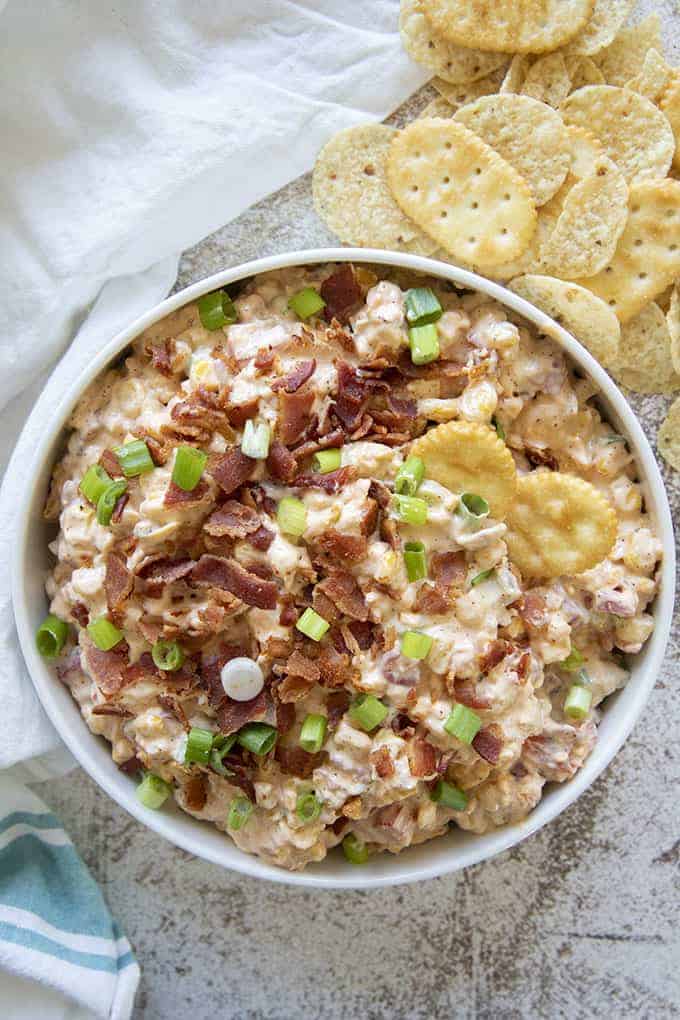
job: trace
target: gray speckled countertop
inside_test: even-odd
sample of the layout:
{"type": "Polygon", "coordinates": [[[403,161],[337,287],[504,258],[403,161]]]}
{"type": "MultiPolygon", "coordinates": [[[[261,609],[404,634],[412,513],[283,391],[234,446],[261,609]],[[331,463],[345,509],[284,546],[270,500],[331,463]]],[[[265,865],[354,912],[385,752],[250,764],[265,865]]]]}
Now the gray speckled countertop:
{"type": "MultiPolygon", "coordinates": [[[[674,726],[679,714],[678,675],[680,629],[677,620],[667,658],[645,712],[623,749],[591,789],[556,821],[508,853],[452,877],[373,893],[316,893],[254,881],[219,869],[174,848],[125,814],[80,770],[38,789],[62,819],[134,946],[143,971],[134,1018],[148,1020],[324,1017],[328,1020],[401,1018],[590,1018],[608,1013],[617,1018],[670,1018],[680,1011],[680,936],[677,923],[680,853],[678,795],[680,752],[674,726]]],[[[182,258],[178,287],[218,270],[261,255],[334,243],[312,211],[309,177],[304,177],[263,201],[187,253],[182,258]]],[[[631,400],[652,441],[669,401],[659,396],[631,400]]],[[[680,476],[662,466],[677,519],[680,502],[680,476]]]]}

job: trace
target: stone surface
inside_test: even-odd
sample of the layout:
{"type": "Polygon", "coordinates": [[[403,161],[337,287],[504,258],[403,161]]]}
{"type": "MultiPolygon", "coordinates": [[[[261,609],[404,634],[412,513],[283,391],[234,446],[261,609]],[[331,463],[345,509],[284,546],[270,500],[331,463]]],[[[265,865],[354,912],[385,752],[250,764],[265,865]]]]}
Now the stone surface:
{"type": "MultiPolygon", "coordinates": [[[[357,1017],[435,1020],[447,1018],[590,1018],[608,1013],[618,1018],[671,1018],[680,1010],[680,938],[676,921],[679,888],[680,842],[677,785],[680,778],[680,753],[674,727],[680,707],[678,688],[680,630],[677,618],[667,658],[644,714],[621,752],[586,794],[552,824],[514,849],[456,876],[374,893],[314,893],[247,879],[196,859],[166,843],[125,814],[80,770],[38,789],[62,819],[135,948],[143,973],[134,1018],[148,1020],[325,1017],[332,1020],[357,1017]]],[[[312,211],[309,175],[264,200],[187,253],[182,258],[178,286],[183,286],[219,269],[267,254],[334,243],[312,211]]],[[[632,403],[652,441],[669,401],[660,397],[634,397],[632,403]]],[[[677,520],[680,507],[680,476],[661,464],[677,520]]],[[[426,89],[413,103],[422,106],[428,97],[426,89]]]]}

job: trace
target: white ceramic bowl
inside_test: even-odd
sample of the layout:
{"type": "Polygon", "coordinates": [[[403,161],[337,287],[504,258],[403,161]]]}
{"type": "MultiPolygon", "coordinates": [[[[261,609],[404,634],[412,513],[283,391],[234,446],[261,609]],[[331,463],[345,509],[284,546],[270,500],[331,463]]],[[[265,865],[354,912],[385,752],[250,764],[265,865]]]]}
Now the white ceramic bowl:
{"type": "Polygon", "coordinates": [[[63,396],[42,428],[44,438],[35,454],[35,467],[18,501],[19,537],[13,560],[13,599],[18,632],[26,663],[43,706],[67,746],[92,778],[123,808],[159,834],[193,854],[250,876],[309,887],[342,888],[372,888],[439,876],[479,862],[514,845],[550,821],[581,795],[611,760],[632,729],[653,686],[662,661],[671,622],[675,569],[672,524],[665,490],[652,450],[627,402],[597,362],[573,337],[540,311],[502,287],[476,275],[433,260],[379,250],[343,248],[304,251],[266,258],[218,273],[168,298],[111,340],[63,396]],[[540,803],[523,822],[479,836],[453,829],[447,835],[395,855],[381,853],[360,869],[347,863],[339,851],[332,852],[325,861],[295,874],[278,869],[240,851],[225,834],[179,810],[174,804],[156,812],[144,808],[135,797],[135,782],[117,769],[110,756],[110,744],[89,732],[72,697],[35,650],[34,634],[46,611],[44,581],[50,560],[47,545],[50,529],[41,516],[52,468],[64,438],[64,423],[86,387],[105,369],[139,333],[177,308],[207,292],[257,274],[288,266],[335,261],[381,264],[430,273],[465,288],[481,291],[516,311],[552,337],[597,384],[606,416],[627,438],[638,462],[647,504],[655,520],[665,553],[660,592],[654,604],[655,630],[643,650],[635,659],[627,687],[607,700],[596,747],[581,770],[566,784],[548,786],[540,803]]]}

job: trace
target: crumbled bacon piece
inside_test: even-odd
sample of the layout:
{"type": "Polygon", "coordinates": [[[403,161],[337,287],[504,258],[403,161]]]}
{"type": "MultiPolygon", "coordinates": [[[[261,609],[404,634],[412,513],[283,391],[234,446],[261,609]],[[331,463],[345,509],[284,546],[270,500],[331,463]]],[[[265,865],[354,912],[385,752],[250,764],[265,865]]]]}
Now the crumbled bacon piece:
{"type": "Polygon", "coordinates": [[[393,719],[391,723],[392,730],[399,736],[403,737],[403,739],[408,740],[415,735],[415,725],[407,714],[399,713],[393,719]]]}
{"type": "Polygon", "coordinates": [[[276,728],[280,734],[286,733],[295,725],[296,713],[294,705],[290,703],[286,703],[276,700],[275,704],[276,716],[276,728]]]}
{"type": "Polygon", "coordinates": [[[81,627],[86,627],[89,622],[89,612],[86,605],[81,602],[76,602],[71,608],[71,615],[81,627]]]}
{"type": "Polygon", "coordinates": [[[296,459],[300,460],[309,456],[323,449],[341,447],[345,441],[345,434],[343,430],[339,428],[331,431],[322,436],[309,440],[294,448],[294,454],[296,459]]]}
{"type": "Polygon", "coordinates": [[[411,774],[416,777],[420,778],[433,775],[436,771],[437,759],[437,754],[435,748],[426,740],[419,737],[408,742],[407,753],[411,774]]]}
{"type": "Polygon", "coordinates": [[[217,655],[203,655],[198,671],[198,684],[208,695],[208,700],[213,707],[217,706],[225,699],[226,695],[221,680],[221,669],[228,662],[235,658],[242,657],[249,657],[249,649],[236,645],[230,645],[222,644],[217,655]]]}
{"type": "Polygon", "coordinates": [[[315,585],[312,595],[312,608],[330,624],[337,623],[340,617],[340,613],[335,605],[318,585],[315,585]]]}
{"type": "Polygon", "coordinates": [[[295,393],[299,389],[311,378],[316,369],[316,359],[309,360],[300,362],[285,376],[275,380],[271,384],[271,390],[275,392],[282,390],[289,394],[295,393]]]}
{"type": "Polygon", "coordinates": [[[129,500],[129,495],[127,492],[123,492],[116,501],[112,512],[111,521],[114,524],[120,523],[124,510],[129,500]]]}
{"type": "Polygon", "coordinates": [[[278,744],[275,753],[275,757],[280,767],[282,772],[302,778],[310,778],[314,769],[323,761],[323,753],[312,754],[299,747],[288,747],[278,744]]]}
{"type": "Polygon", "coordinates": [[[502,745],[501,732],[500,727],[494,723],[479,730],[472,741],[472,746],[480,757],[494,765],[498,762],[502,745]]]}
{"type": "Polygon", "coordinates": [[[270,446],[269,453],[267,459],[267,467],[271,475],[278,480],[285,482],[290,482],[295,476],[297,472],[297,461],[295,457],[280,440],[274,439],[270,446]]]}
{"type": "Polygon", "coordinates": [[[259,406],[259,397],[255,397],[248,401],[238,404],[228,405],[225,410],[229,424],[234,428],[242,428],[246,421],[254,418],[257,414],[259,406]]]}
{"type": "Polygon", "coordinates": [[[260,517],[256,511],[233,499],[230,499],[213,511],[204,523],[204,530],[214,537],[221,537],[225,536],[234,539],[242,539],[258,530],[261,525],[260,517]]]}
{"type": "Polygon", "coordinates": [[[276,353],[272,347],[263,347],[258,350],[254,360],[254,364],[256,369],[261,372],[268,371],[273,365],[276,358],[276,353]]]}
{"type": "Polygon", "coordinates": [[[350,622],[349,629],[357,644],[360,650],[367,650],[371,648],[374,640],[374,625],[368,621],[361,621],[358,620],[350,622]]]}
{"type": "Polygon", "coordinates": [[[384,745],[369,754],[369,760],[374,767],[378,776],[384,779],[392,777],[395,771],[393,760],[387,747],[384,745]]]}
{"type": "Polygon", "coordinates": [[[333,273],[324,280],[320,287],[320,295],[326,303],[324,311],[324,316],[328,322],[336,318],[340,324],[347,325],[351,312],[362,302],[362,292],[353,268],[350,264],[344,264],[336,269],[333,273]]]}
{"type": "Polygon", "coordinates": [[[128,570],[125,559],[117,552],[113,551],[107,556],[104,586],[108,608],[113,612],[119,609],[122,604],[132,592],[134,579],[132,573],[128,570]]]}
{"type": "Polygon", "coordinates": [[[181,488],[171,479],[165,493],[164,500],[164,506],[173,506],[182,505],[184,506],[195,505],[201,502],[209,490],[207,482],[202,478],[192,491],[186,491],[181,488]]]}
{"type": "Polygon", "coordinates": [[[413,611],[417,613],[423,613],[429,615],[442,615],[451,612],[452,603],[447,590],[445,590],[435,585],[425,582],[421,586],[417,592],[413,607],[413,611]]]}
{"type": "Polygon", "coordinates": [[[493,639],[486,647],[479,661],[479,668],[482,673],[487,673],[502,661],[508,655],[511,650],[511,646],[504,639],[493,639]]]}
{"type": "Polygon", "coordinates": [[[246,569],[233,559],[204,554],[193,567],[192,576],[193,583],[221,588],[231,593],[248,605],[263,609],[276,609],[278,588],[275,582],[262,579],[256,574],[246,569]]]}
{"type": "Polygon", "coordinates": [[[528,677],[531,660],[531,653],[528,651],[524,651],[521,655],[516,668],[516,671],[521,681],[523,681],[528,677]]]}
{"type": "Polygon", "coordinates": [[[143,439],[146,444],[153,461],[156,466],[161,466],[165,464],[169,458],[172,448],[171,444],[160,440],[157,436],[152,436],[140,430],[134,433],[137,437],[143,439]]]}
{"type": "Polygon", "coordinates": [[[487,709],[491,707],[491,702],[477,694],[477,684],[472,680],[458,677],[453,681],[454,693],[456,701],[473,709],[487,709]]]}
{"type": "Polygon", "coordinates": [[[207,469],[225,494],[230,495],[243,484],[250,479],[256,466],[256,461],[244,455],[239,447],[234,446],[224,453],[211,455],[208,460],[207,469]]]}
{"type": "Polygon", "coordinates": [[[118,769],[122,772],[128,775],[134,775],[138,772],[142,771],[144,767],[142,762],[136,756],[132,756],[122,763],[118,763],[118,769]]]}
{"type": "Polygon", "coordinates": [[[545,600],[542,595],[529,591],[524,594],[519,611],[521,617],[525,623],[532,627],[539,628],[546,625],[547,619],[547,612],[545,600]]]}
{"type": "Polygon", "coordinates": [[[413,398],[406,396],[399,397],[394,394],[388,389],[386,396],[387,402],[390,409],[397,417],[411,420],[417,418],[417,403],[413,398]]]}
{"type": "Polygon", "coordinates": [[[151,344],[147,349],[152,365],[158,372],[167,377],[172,375],[171,353],[168,340],[166,340],[161,343],[155,344],[151,344]]]}
{"type": "Polygon", "coordinates": [[[338,492],[354,479],[355,475],[354,467],[346,466],[325,474],[299,475],[294,478],[291,484],[295,487],[306,488],[319,488],[330,494],[333,494],[338,492]]]}
{"type": "Polygon", "coordinates": [[[88,674],[106,696],[118,693],[128,681],[126,674],[128,647],[126,643],[122,641],[112,649],[105,651],[99,649],[87,638],[82,648],[83,664],[88,674]]]}
{"type": "Polygon", "coordinates": [[[291,627],[296,623],[299,615],[298,611],[291,597],[287,596],[283,596],[281,600],[282,604],[279,616],[279,622],[282,626],[291,627]]]}
{"type": "Polygon", "coordinates": [[[150,586],[162,586],[173,583],[186,577],[191,573],[194,563],[190,558],[179,558],[175,559],[166,557],[159,558],[147,558],[137,569],[137,576],[143,579],[150,586]]]}
{"type": "Polygon", "coordinates": [[[392,491],[382,482],[374,479],[370,481],[369,492],[369,496],[376,501],[380,509],[384,510],[389,508],[392,497],[392,491]]]}
{"type": "Polygon", "coordinates": [[[368,380],[360,375],[357,369],[345,362],[338,362],[337,369],[338,387],[336,400],[333,406],[333,412],[347,430],[351,431],[359,425],[369,398],[368,380]]]}
{"type": "Polygon", "coordinates": [[[368,545],[366,537],[362,535],[347,535],[332,528],[317,537],[314,545],[330,558],[336,558],[342,562],[351,563],[359,562],[366,556],[368,545]]]}
{"type": "Polygon", "coordinates": [[[285,669],[287,674],[300,677],[313,683],[317,683],[321,675],[319,667],[316,662],[296,649],[293,652],[287,661],[285,669]]]}
{"type": "Polygon", "coordinates": [[[329,695],[326,702],[326,711],[329,729],[332,729],[336,727],[349,707],[350,701],[350,694],[345,690],[338,690],[329,695]]]}
{"type": "Polygon", "coordinates": [[[107,448],[103,450],[99,458],[99,464],[112,478],[123,477],[123,472],[119,462],[113,450],[107,448]]]}
{"type": "Polygon", "coordinates": [[[290,394],[284,390],[279,393],[279,436],[282,443],[286,446],[291,446],[300,440],[304,435],[311,422],[311,413],[315,398],[315,394],[312,389],[306,388],[290,394]]]}
{"type": "Polygon", "coordinates": [[[379,507],[376,500],[369,497],[366,502],[362,511],[360,522],[360,531],[363,536],[368,536],[372,534],[377,526],[379,515],[379,507]]]}
{"type": "Polygon", "coordinates": [[[334,570],[317,585],[320,589],[336,606],[343,614],[360,621],[368,621],[368,610],[364,594],[354,576],[346,571],[342,570],[334,570]]]}
{"type": "Polygon", "coordinates": [[[325,687],[330,688],[342,686],[347,681],[351,681],[353,675],[348,654],[339,652],[333,645],[327,644],[322,647],[317,662],[320,672],[320,683],[325,687]]]}
{"type": "Polygon", "coordinates": [[[467,569],[464,551],[448,551],[446,552],[433,554],[430,560],[430,573],[436,584],[447,586],[459,586],[464,582],[467,569]]]}
{"type": "Polygon", "coordinates": [[[545,466],[554,471],[559,470],[559,463],[555,456],[548,450],[525,445],[524,450],[525,455],[530,464],[535,467],[545,466]]]}
{"type": "Polygon", "coordinates": [[[268,705],[266,692],[264,688],[257,696],[249,701],[235,701],[225,695],[223,699],[217,707],[216,712],[220,730],[223,734],[227,735],[240,729],[247,723],[258,719],[262,719],[266,713],[268,705]]]}
{"type": "Polygon", "coordinates": [[[275,534],[263,525],[254,532],[247,537],[247,542],[259,551],[267,551],[274,540],[275,534]]]}
{"type": "Polygon", "coordinates": [[[198,773],[190,778],[184,786],[185,801],[189,810],[197,812],[202,811],[206,804],[208,791],[208,783],[207,776],[202,773],[198,773]]]}

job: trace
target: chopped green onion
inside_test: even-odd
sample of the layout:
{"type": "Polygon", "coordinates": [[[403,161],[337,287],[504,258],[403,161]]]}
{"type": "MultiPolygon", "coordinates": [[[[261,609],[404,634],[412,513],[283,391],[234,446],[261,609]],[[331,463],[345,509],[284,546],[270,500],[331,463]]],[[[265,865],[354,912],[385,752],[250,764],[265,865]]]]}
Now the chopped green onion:
{"type": "Polygon", "coordinates": [[[97,648],[103,651],[109,650],[117,645],[123,638],[123,633],[112,623],[105,617],[101,617],[88,624],[87,630],[93,642],[97,648]]]}
{"type": "Polygon", "coordinates": [[[321,812],[323,804],[313,793],[300,793],[297,798],[296,807],[296,812],[301,821],[308,823],[316,820],[319,816],[321,812]]]}
{"type": "Polygon", "coordinates": [[[443,313],[442,306],[433,291],[428,287],[410,288],[406,293],[405,300],[406,318],[411,326],[422,326],[434,323],[439,320],[443,313]]]}
{"type": "Polygon", "coordinates": [[[473,493],[464,492],[460,497],[459,503],[457,507],[457,512],[471,524],[478,526],[483,519],[489,515],[489,504],[483,497],[473,493]]]}
{"type": "Polygon", "coordinates": [[[321,616],[312,609],[308,607],[296,623],[295,626],[300,632],[315,641],[319,641],[329,629],[330,624],[321,616]]]}
{"type": "Polygon", "coordinates": [[[181,667],[185,658],[183,650],[176,641],[170,641],[159,639],[154,644],[151,652],[153,660],[158,669],[165,671],[175,671],[181,667]]]}
{"type": "Polygon", "coordinates": [[[268,455],[271,436],[271,430],[269,425],[265,423],[256,423],[250,419],[245,422],[241,444],[241,451],[244,455],[254,459],[265,459],[268,455]]]}
{"type": "Polygon", "coordinates": [[[459,704],[455,704],[444,725],[446,732],[456,737],[464,743],[470,744],[482,725],[482,721],[478,715],[465,705],[459,704]]]}
{"type": "Polygon", "coordinates": [[[79,487],[81,492],[89,502],[96,506],[100,497],[112,482],[112,479],[100,464],[94,464],[89,467],[81,480],[79,487]]]}
{"type": "Polygon", "coordinates": [[[489,568],[489,569],[482,571],[473,577],[471,581],[471,586],[476,586],[482,583],[491,577],[495,572],[495,568],[489,568]]]}
{"type": "Polygon", "coordinates": [[[232,801],[229,809],[227,821],[228,827],[235,831],[240,830],[247,822],[253,811],[253,805],[247,797],[241,796],[237,796],[232,801]]]}
{"type": "Polygon", "coordinates": [[[393,498],[393,505],[400,519],[411,525],[422,525],[426,523],[428,515],[428,505],[425,500],[417,497],[396,494],[393,498]]]}
{"type": "Polygon", "coordinates": [[[161,778],[152,773],[148,772],[144,777],[142,781],[137,788],[136,792],[137,798],[143,806],[153,810],[158,810],[164,803],[171,794],[173,787],[161,778]]]}
{"type": "Polygon", "coordinates": [[[237,321],[238,316],[235,306],[226,291],[220,290],[202,296],[197,302],[201,323],[208,331],[214,331],[237,321]]]}
{"type": "Polygon", "coordinates": [[[54,658],[62,651],[68,635],[68,624],[53,614],[49,614],[41,624],[36,633],[36,643],[39,653],[46,658],[54,658]]]}
{"type": "Polygon", "coordinates": [[[105,526],[110,524],[115,507],[118,500],[127,489],[127,481],[121,480],[113,481],[100,496],[97,504],[96,517],[99,524],[105,526]]]}
{"type": "Polygon", "coordinates": [[[437,359],[440,352],[437,327],[433,324],[409,328],[409,338],[412,362],[416,365],[421,365],[429,363],[437,359]]]}
{"type": "Polygon", "coordinates": [[[377,698],[371,694],[361,694],[354,702],[350,708],[349,712],[350,718],[360,726],[365,732],[370,732],[383,722],[388,713],[388,708],[377,698]]]}
{"type": "Polygon", "coordinates": [[[277,512],[277,520],[280,530],[285,534],[291,535],[295,537],[300,537],[305,531],[307,524],[305,504],[300,500],[294,497],[290,497],[286,496],[281,499],[278,505],[277,512]]]}
{"type": "Polygon", "coordinates": [[[401,465],[395,478],[394,488],[396,493],[412,497],[415,496],[418,489],[424,478],[425,472],[425,465],[422,459],[416,456],[411,456],[401,465]]]}
{"type": "Polygon", "coordinates": [[[315,472],[325,474],[339,469],[341,465],[341,449],[325,449],[317,452],[314,456],[312,462],[312,467],[315,472]]]}
{"type": "Polygon", "coordinates": [[[142,440],[135,440],[114,449],[114,452],[126,477],[135,477],[153,470],[155,466],[146,443],[142,440]]]}
{"type": "Polygon", "coordinates": [[[237,739],[239,744],[247,750],[258,756],[266,755],[272,750],[276,742],[278,735],[277,727],[261,722],[253,722],[245,725],[238,733],[237,739]]]}
{"type": "Polygon", "coordinates": [[[429,653],[433,644],[433,640],[431,636],[417,631],[405,631],[401,638],[401,654],[409,658],[417,660],[425,659],[429,653]]]}
{"type": "Polygon", "coordinates": [[[305,719],[302,725],[299,738],[299,744],[308,753],[315,754],[320,751],[325,739],[327,726],[327,720],[326,716],[319,714],[308,714],[305,719]]]}
{"type": "Polygon", "coordinates": [[[562,669],[571,672],[575,672],[581,669],[584,663],[584,659],[581,653],[576,647],[572,646],[569,655],[557,664],[562,669]]]}
{"type": "Polygon", "coordinates": [[[193,762],[201,764],[208,764],[213,743],[214,732],[198,727],[192,727],[188,735],[184,760],[187,764],[193,762]]]}
{"type": "Polygon", "coordinates": [[[176,451],[175,460],[172,473],[172,480],[182,491],[192,491],[197,485],[201,477],[207,461],[207,454],[200,450],[190,446],[179,446],[176,451]]]}
{"type": "Polygon", "coordinates": [[[495,416],[491,418],[491,422],[499,438],[503,441],[505,441],[506,437],[505,431],[502,425],[495,416]]]}
{"type": "Polygon", "coordinates": [[[228,735],[220,734],[215,735],[213,742],[213,749],[217,749],[221,751],[225,754],[232,749],[233,746],[236,742],[238,734],[235,732],[228,735]]]}
{"type": "MultiPolygon", "coordinates": [[[[210,752],[209,763],[213,770],[223,777],[233,775],[233,771],[227,768],[223,762],[224,757],[228,754],[231,749],[231,744],[220,747],[215,746],[215,742],[213,742],[213,746],[210,752]]],[[[233,734],[234,740],[236,739],[236,734],[233,734]]]]}
{"type": "Polygon", "coordinates": [[[325,307],[325,302],[319,293],[314,289],[310,287],[306,287],[299,291],[290,298],[288,302],[288,307],[301,319],[305,320],[318,313],[325,307]]]}
{"type": "Polygon", "coordinates": [[[468,801],[466,794],[454,785],[449,783],[442,779],[439,779],[436,784],[430,795],[431,799],[445,807],[458,811],[462,811],[466,808],[468,801]]]}
{"type": "Polygon", "coordinates": [[[427,577],[427,566],[425,552],[425,545],[421,542],[406,542],[404,549],[404,559],[407,575],[409,582],[413,582],[427,577]]]}
{"type": "Polygon", "coordinates": [[[360,865],[364,864],[368,861],[369,855],[368,849],[365,843],[357,838],[354,833],[348,833],[342,841],[342,847],[345,858],[351,863],[355,865],[360,865]]]}
{"type": "Polygon", "coordinates": [[[569,718],[580,721],[586,718],[590,709],[592,701],[592,691],[581,684],[573,684],[569,690],[566,697],[564,707],[564,712],[569,718]]]}
{"type": "Polygon", "coordinates": [[[577,674],[577,677],[574,681],[574,683],[579,685],[588,687],[592,685],[592,681],[588,673],[585,669],[580,669],[577,674]]]}
{"type": "Polygon", "coordinates": [[[611,434],[605,438],[605,444],[608,445],[618,443],[626,443],[625,437],[620,435],[615,434],[611,434]]]}

